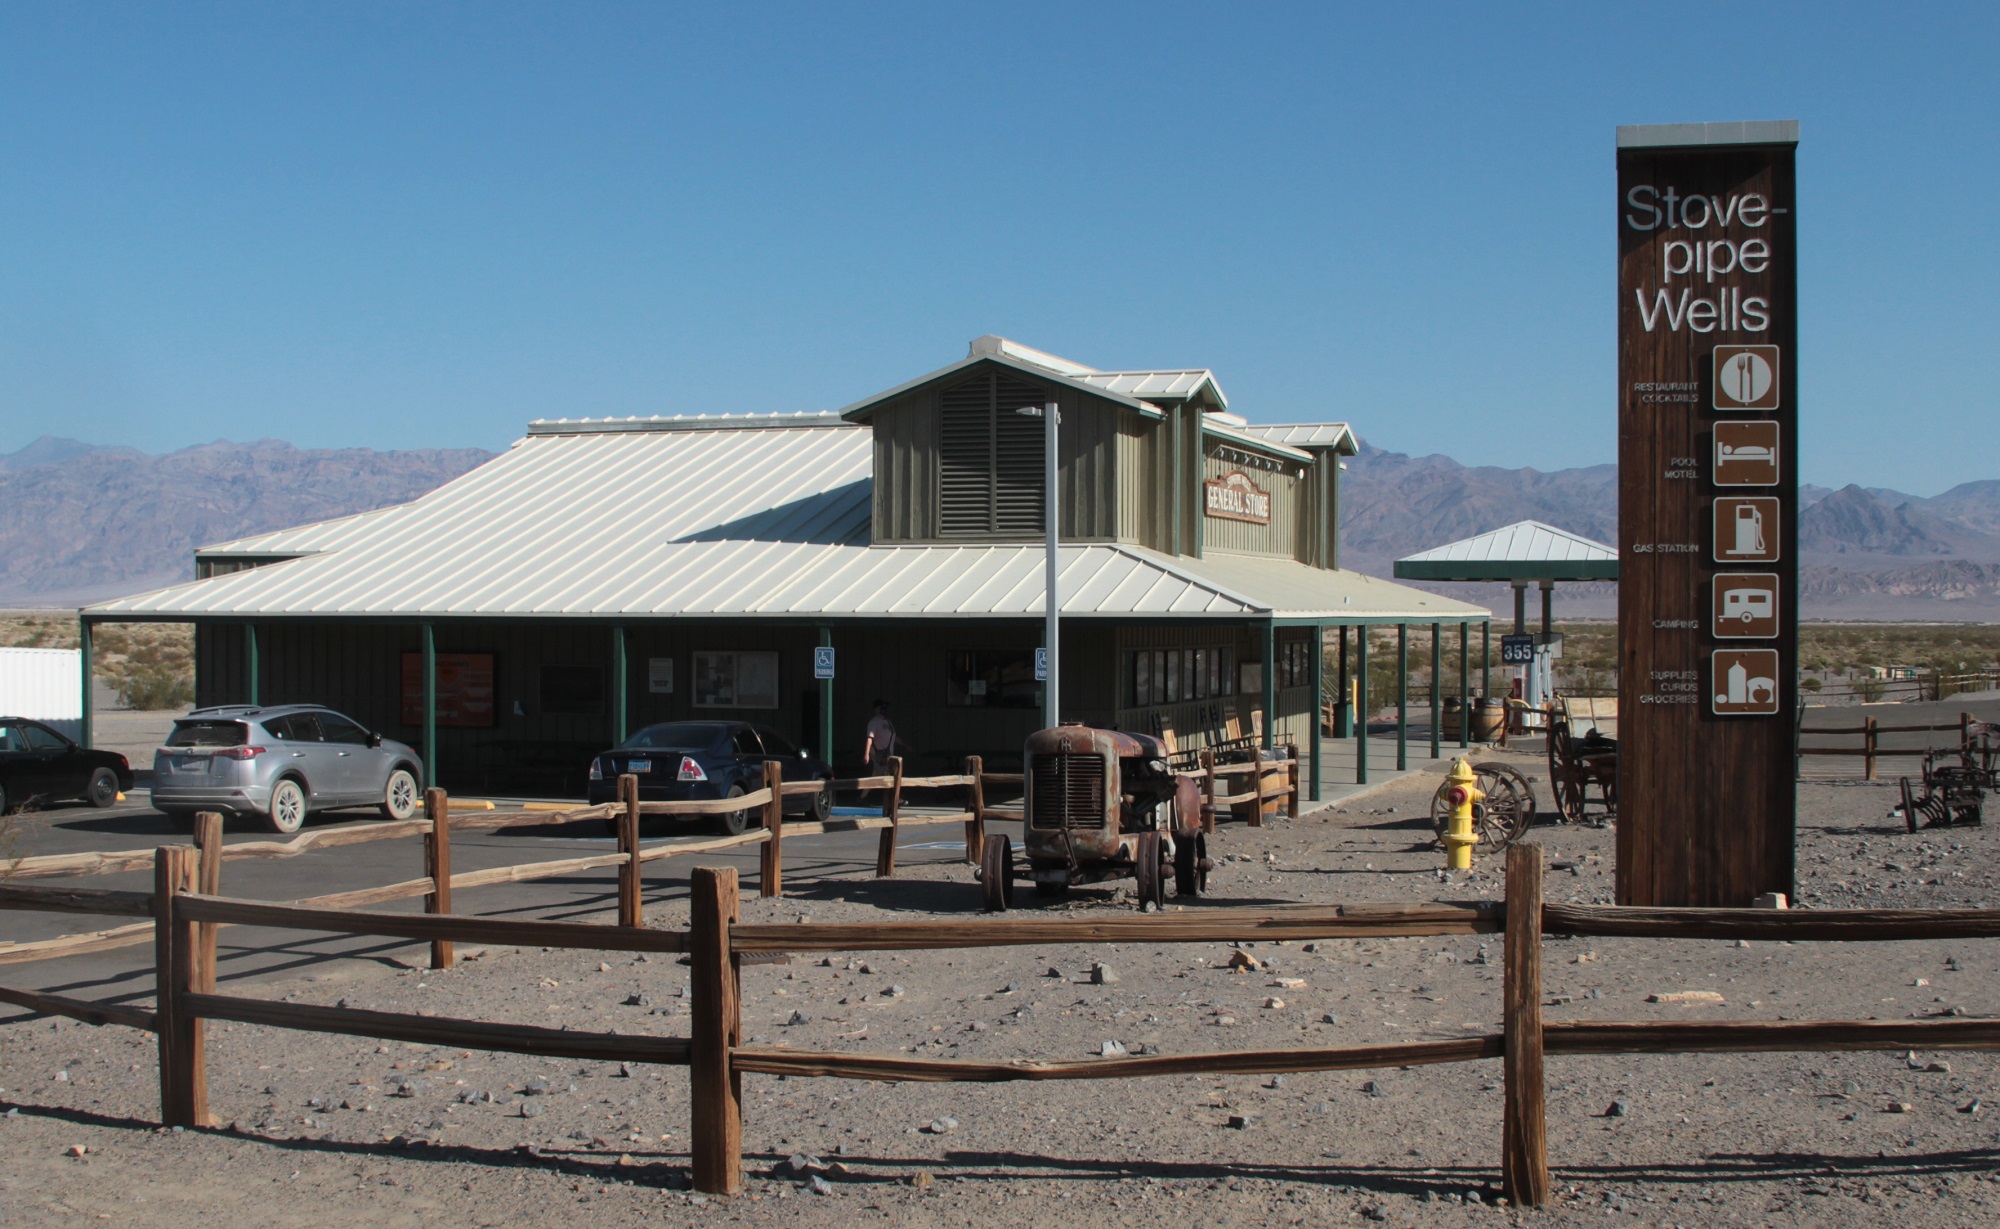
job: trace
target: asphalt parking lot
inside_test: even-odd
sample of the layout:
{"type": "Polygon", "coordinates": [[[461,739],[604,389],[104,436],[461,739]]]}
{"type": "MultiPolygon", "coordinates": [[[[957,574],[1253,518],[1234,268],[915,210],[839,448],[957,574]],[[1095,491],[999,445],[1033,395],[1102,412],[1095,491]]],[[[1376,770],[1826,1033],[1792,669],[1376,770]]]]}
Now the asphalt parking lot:
{"type": "MultiPolygon", "coordinates": [[[[279,859],[245,859],[224,864],[223,892],[252,899],[289,900],[404,881],[423,875],[423,843],[412,837],[350,845],[279,859]]],[[[14,857],[140,849],[189,841],[138,787],[120,804],[100,811],[80,803],[15,814],[14,857]]],[[[224,980],[295,974],[308,966],[336,967],[343,960],[423,960],[425,945],[390,940],[307,934],[250,927],[225,929],[220,940],[220,975],[224,980]]],[[[456,894],[457,912],[552,920],[591,920],[616,906],[616,869],[606,868],[551,879],[490,886],[456,894]]],[[[0,979],[11,985],[112,1001],[150,1000],[152,949],[148,943],[100,953],[0,967],[0,979]]],[[[615,843],[600,824],[522,826],[498,832],[453,833],[453,868],[458,873],[609,851],[615,843]]],[[[786,838],[784,870],[788,893],[820,887],[846,893],[893,894],[893,882],[874,879],[877,831],[786,838]]],[[[755,885],[757,846],[647,863],[645,900],[650,904],[685,897],[692,866],[736,866],[746,885],[755,885]]],[[[25,942],[130,925],[131,919],[8,911],[0,925],[0,941],[25,942]]],[[[904,830],[897,850],[899,865],[960,862],[963,830],[946,824],[904,830]]],[[[150,891],[148,871],[38,881],[41,883],[150,891]]],[[[652,818],[641,833],[646,841],[711,835],[711,829],[692,823],[652,818]]],[[[254,820],[233,820],[225,826],[224,843],[283,840],[254,820]]],[[[373,811],[359,810],[314,815],[306,829],[371,820],[373,811]]],[[[377,909],[420,911],[421,899],[378,905],[377,909]]],[[[965,904],[975,910],[979,899],[967,867],[965,904]]],[[[1018,835],[1018,824],[989,824],[989,830],[1018,835]]],[[[506,810],[519,802],[500,798],[496,805],[506,810]]],[[[17,1013],[0,1006],[0,1020],[17,1013]]]]}

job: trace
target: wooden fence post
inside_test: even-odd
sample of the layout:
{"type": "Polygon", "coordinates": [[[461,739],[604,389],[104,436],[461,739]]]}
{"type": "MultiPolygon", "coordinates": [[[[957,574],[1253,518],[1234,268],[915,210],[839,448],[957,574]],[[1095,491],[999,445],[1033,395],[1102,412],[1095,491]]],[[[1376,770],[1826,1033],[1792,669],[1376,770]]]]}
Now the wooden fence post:
{"type": "Polygon", "coordinates": [[[1203,789],[1204,797],[1201,809],[1202,830],[1206,833],[1214,833],[1217,821],[1217,785],[1215,755],[1213,747],[1204,747],[1200,754],[1200,766],[1204,781],[1203,789]]]}
{"type": "Polygon", "coordinates": [[[1865,741],[1865,754],[1864,758],[1865,780],[1876,780],[1877,720],[1874,716],[1868,716],[1865,721],[1864,737],[1865,741]]]}
{"type": "Polygon", "coordinates": [[[1516,843],[1507,853],[1503,971],[1504,1037],[1503,1185],[1505,1194],[1515,1207],[1541,1207],[1548,1201],[1549,1187],[1545,1130],[1544,1043],[1541,1014],[1542,894],[1543,852],[1537,843],[1516,843]]]}
{"type": "MultiPolygon", "coordinates": [[[[194,839],[199,856],[195,890],[206,895],[219,895],[222,864],[221,844],[223,820],[219,813],[201,812],[195,816],[194,839]]],[[[202,924],[196,927],[196,958],[207,985],[212,988],[216,978],[217,942],[220,929],[214,925],[202,924]]]]}
{"type": "Polygon", "coordinates": [[[882,831],[878,847],[877,875],[883,877],[894,876],[900,801],[903,773],[903,758],[892,755],[889,759],[893,783],[883,812],[890,822],[882,831]]]}
{"type": "Polygon", "coordinates": [[[978,865],[983,851],[985,832],[985,806],[983,784],[983,757],[974,755],[967,758],[965,765],[965,773],[970,779],[968,798],[968,808],[972,816],[965,826],[965,860],[967,864],[978,865]]]}
{"type": "Polygon", "coordinates": [[[156,1007],[160,1061],[162,1125],[188,1127],[211,1125],[206,1100],[203,1022],[189,1015],[184,997],[188,990],[207,990],[200,974],[194,924],[179,919],[175,898],[197,886],[197,852],[192,846],[166,846],[156,851],[155,868],[156,1007]]]}
{"type": "Polygon", "coordinates": [[[619,851],[627,860],[619,865],[618,895],[618,925],[638,929],[643,923],[641,864],[639,860],[639,803],[638,782],[635,775],[627,773],[617,777],[617,796],[622,807],[615,819],[619,851]]]}
{"type": "Polygon", "coordinates": [[[692,872],[689,938],[692,997],[690,1072],[692,1176],[696,1190],[710,1194],[733,1195],[741,1189],[741,1078],[732,1066],[731,1051],[741,1040],[739,962],[731,947],[730,928],[738,913],[738,876],[733,868],[696,867],[692,872]]]}
{"type": "MultiPolygon", "coordinates": [[[[425,809],[432,826],[425,839],[425,874],[433,880],[433,891],[425,895],[425,912],[434,916],[452,912],[449,825],[449,804],[447,792],[440,788],[429,788],[425,795],[425,809]]],[[[455,956],[454,942],[447,940],[434,940],[431,944],[431,968],[446,969],[453,967],[455,956]]]]}
{"type": "Polygon", "coordinates": [[[764,807],[762,821],[769,838],[760,849],[760,895],[764,897],[782,896],[782,853],[781,848],[783,819],[782,806],[783,789],[782,766],[778,760],[766,760],[764,766],[764,783],[771,796],[764,807]]]}

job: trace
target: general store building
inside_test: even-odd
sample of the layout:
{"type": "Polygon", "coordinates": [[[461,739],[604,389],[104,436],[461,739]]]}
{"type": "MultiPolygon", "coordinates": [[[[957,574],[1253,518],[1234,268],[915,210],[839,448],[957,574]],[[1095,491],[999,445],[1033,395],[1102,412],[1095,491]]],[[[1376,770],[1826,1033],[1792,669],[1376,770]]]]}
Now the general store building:
{"type": "Polygon", "coordinates": [[[1486,622],[1487,610],[1339,568],[1340,462],[1356,445],[1344,422],[1254,425],[1234,413],[1210,370],[1100,371],[992,336],[975,339],[966,358],[833,412],[536,421],[507,453],[407,505],[201,548],[193,582],[88,608],[83,622],[190,621],[196,625],[198,703],[323,702],[423,749],[433,780],[455,791],[579,793],[591,755],[644,723],[691,717],[751,719],[855,769],[872,700],[886,697],[918,768],[947,768],[973,753],[1007,766],[1040,718],[1033,652],[1043,639],[1043,433],[1023,406],[1058,404],[1063,716],[1148,732],[1171,728],[1185,747],[1199,746],[1232,714],[1266,741],[1318,745],[1323,640],[1329,627],[1486,622]],[[835,679],[814,678],[818,647],[835,649],[835,679]]]}

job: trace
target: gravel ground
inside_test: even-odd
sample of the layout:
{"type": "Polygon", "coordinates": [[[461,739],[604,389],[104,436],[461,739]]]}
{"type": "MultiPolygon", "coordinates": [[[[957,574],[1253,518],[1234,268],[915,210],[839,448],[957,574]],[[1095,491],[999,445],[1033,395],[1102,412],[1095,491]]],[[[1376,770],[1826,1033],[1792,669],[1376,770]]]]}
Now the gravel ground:
{"type": "MultiPolygon", "coordinates": [[[[746,1193],[729,1201],[687,1191],[685,1073],[210,1024],[208,1079],[221,1131],[160,1131],[151,1038],[15,1014],[0,1027],[0,1224],[72,1224],[100,1219],[159,1226],[506,1224],[783,1224],[1012,1225],[1049,1217],[1107,1226],[1324,1224],[1995,1225],[1995,1057],[1977,1052],[1561,1057],[1549,1061],[1549,1142],[1558,1200],[1539,1214],[1497,1206],[1501,1095],[1498,1062],[1368,1072],[982,1085],[887,1084],[745,1076],[746,1193]]],[[[1086,1058],[1113,1043],[1171,1052],[1444,1039],[1498,1028],[1499,937],[1255,945],[1256,971],[1232,970],[1230,945],[1110,945],[844,956],[745,969],[745,1033],[762,1043],[969,1058],[1086,1058]]],[[[1987,942],[1852,945],[1550,939],[1545,958],[1550,1019],[1907,1018],[2000,1013],[2000,948],[1987,942]],[[1690,1006],[1648,999],[1689,990],[1718,992],[1722,1002],[1690,1006]]],[[[224,991],[377,1009],[686,1036],[685,971],[670,959],[494,948],[446,973],[360,964],[225,987],[224,991]]],[[[1212,905],[1485,898],[1499,895],[1498,859],[1449,884],[1428,841],[1429,776],[1409,779],[1305,821],[1219,833],[1212,905]]],[[[1801,904],[1969,906],[2000,900],[1991,833],[1977,827],[1911,835],[1885,820],[1893,786],[1812,782],[1801,786],[1801,904]]],[[[836,921],[965,914],[977,900],[968,867],[908,867],[893,887],[861,881],[801,884],[783,901],[744,900],[745,921],[836,921]]],[[[1612,832],[1544,826],[1551,901],[1610,900],[1612,832]]],[[[1100,889],[1047,909],[1072,915],[1131,906],[1100,889]]],[[[648,923],[682,925],[685,889],[677,883],[648,923]]]]}

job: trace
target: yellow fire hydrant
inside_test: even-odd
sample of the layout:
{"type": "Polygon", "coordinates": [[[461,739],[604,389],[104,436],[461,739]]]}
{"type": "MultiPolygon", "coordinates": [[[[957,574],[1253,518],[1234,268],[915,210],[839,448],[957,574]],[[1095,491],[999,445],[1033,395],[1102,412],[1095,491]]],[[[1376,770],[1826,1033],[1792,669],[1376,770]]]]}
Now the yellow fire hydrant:
{"type": "Polygon", "coordinates": [[[1474,826],[1474,806],[1486,797],[1476,784],[1476,776],[1465,757],[1456,760],[1447,779],[1447,800],[1452,809],[1443,840],[1447,849],[1447,867],[1454,870],[1471,868],[1471,849],[1479,841],[1474,826]]]}

